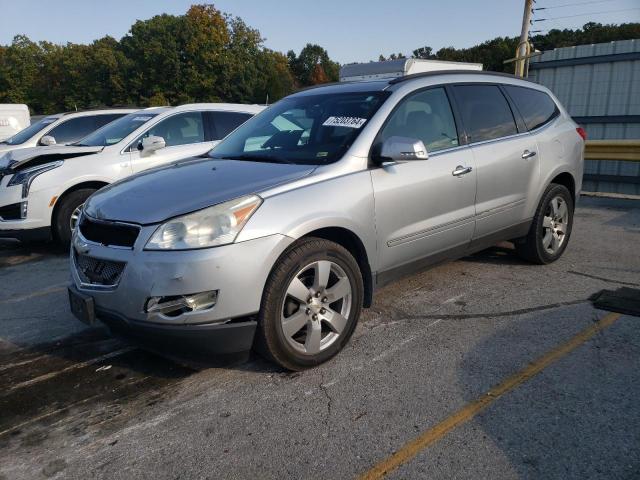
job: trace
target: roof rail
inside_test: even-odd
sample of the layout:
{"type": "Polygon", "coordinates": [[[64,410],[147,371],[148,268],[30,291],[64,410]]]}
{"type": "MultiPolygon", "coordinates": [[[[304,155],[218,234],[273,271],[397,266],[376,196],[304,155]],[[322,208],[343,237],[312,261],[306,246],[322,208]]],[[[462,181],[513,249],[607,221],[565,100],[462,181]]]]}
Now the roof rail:
{"type": "Polygon", "coordinates": [[[485,71],[461,70],[441,70],[439,71],[425,72],[412,74],[394,78],[389,81],[389,85],[394,85],[399,83],[417,78],[431,77],[435,76],[456,74],[477,75],[497,76],[532,82],[529,80],[521,78],[508,73],[485,71]]]}

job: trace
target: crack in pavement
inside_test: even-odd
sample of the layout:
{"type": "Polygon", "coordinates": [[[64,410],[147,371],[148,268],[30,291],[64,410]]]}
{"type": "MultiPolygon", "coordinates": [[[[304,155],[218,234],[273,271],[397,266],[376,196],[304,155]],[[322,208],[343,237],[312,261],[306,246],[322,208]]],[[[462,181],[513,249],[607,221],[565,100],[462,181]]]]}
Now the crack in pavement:
{"type": "Polygon", "coordinates": [[[330,430],[329,420],[331,416],[332,412],[332,398],[328,391],[327,387],[324,383],[325,378],[324,377],[324,372],[321,372],[321,380],[318,386],[323,393],[327,400],[327,414],[326,418],[324,422],[326,427],[330,430]]]}
{"type": "Polygon", "coordinates": [[[614,279],[607,278],[576,271],[570,271],[572,270],[566,272],[571,274],[585,277],[605,282],[610,283],[631,286],[640,286],[640,284],[631,282],[627,282],[614,279]]]}
{"type": "Polygon", "coordinates": [[[440,315],[430,314],[410,314],[398,307],[392,308],[390,312],[384,312],[390,316],[392,320],[406,320],[429,319],[461,320],[470,319],[477,319],[482,318],[489,319],[510,316],[514,316],[568,306],[589,302],[591,298],[561,302],[545,305],[500,312],[477,313],[461,314],[444,314],[440,315]]]}

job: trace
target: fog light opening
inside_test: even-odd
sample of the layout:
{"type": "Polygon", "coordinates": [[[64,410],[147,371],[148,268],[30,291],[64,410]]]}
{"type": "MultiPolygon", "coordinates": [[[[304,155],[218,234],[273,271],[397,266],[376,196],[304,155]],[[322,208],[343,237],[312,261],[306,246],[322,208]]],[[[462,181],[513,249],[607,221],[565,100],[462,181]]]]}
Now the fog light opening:
{"type": "Polygon", "coordinates": [[[196,311],[202,311],[210,309],[214,307],[217,301],[218,291],[214,290],[187,295],[152,297],[148,299],[145,305],[145,313],[160,313],[166,316],[172,317],[176,317],[185,313],[196,311]]]}

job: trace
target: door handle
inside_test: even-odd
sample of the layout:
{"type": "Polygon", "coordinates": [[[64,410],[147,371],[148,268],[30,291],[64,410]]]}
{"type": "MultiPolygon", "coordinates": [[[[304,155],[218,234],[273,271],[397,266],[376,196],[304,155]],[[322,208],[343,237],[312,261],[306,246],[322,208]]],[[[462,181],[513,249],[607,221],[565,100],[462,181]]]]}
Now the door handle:
{"type": "Polygon", "coordinates": [[[534,151],[524,150],[524,152],[522,154],[522,158],[524,159],[528,159],[536,155],[536,152],[534,151]]]}
{"type": "Polygon", "coordinates": [[[472,167],[465,167],[460,165],[455,168],[455,169],[452,173],[453,176],[457,176],[458,177],[466,174],[471,172],[472,171],[472,167]]]}

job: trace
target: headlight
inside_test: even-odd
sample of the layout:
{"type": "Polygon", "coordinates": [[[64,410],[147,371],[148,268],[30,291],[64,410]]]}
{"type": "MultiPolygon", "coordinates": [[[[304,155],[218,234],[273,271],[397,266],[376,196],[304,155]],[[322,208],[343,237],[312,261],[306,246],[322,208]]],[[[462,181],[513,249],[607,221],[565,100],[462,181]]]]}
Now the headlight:
{"type": "Polygon", "coordinates": [[[61,160],[53,162],[39,165],[16,172],[12,177],[7,185],[7,186],[22,185],[22,197],[25,198],[28,196],[29,189],[32,182],[37,176],[47,171],[60,167],[64,162],[61,160]]]}
{"type": "Polygon", "coordinates": [[[239,198],[180,217],[175,218],[161,225],[154,233],[145,246],[145,250],[184,250],[218,246],[233,243],[241,230],[251,216],[260,205],[263,199],[254,195],[239,198]]]}

